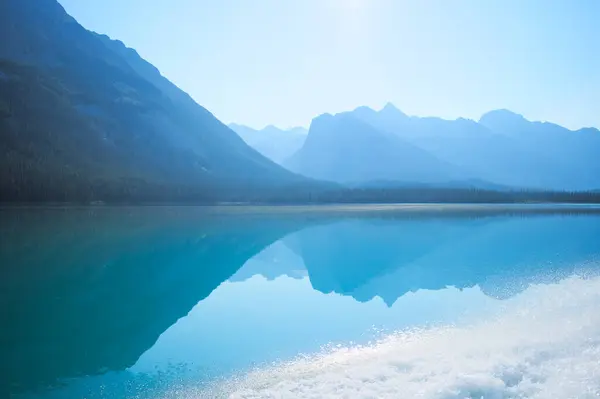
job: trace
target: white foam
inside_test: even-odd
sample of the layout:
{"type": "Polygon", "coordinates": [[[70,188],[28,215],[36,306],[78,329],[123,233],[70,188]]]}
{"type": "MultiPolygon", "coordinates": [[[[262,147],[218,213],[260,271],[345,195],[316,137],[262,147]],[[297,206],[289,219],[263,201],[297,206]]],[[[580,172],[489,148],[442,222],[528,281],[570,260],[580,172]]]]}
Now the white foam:
{"type": "Polygon", "coordinates": [[[491,399],[502,398],[600,398],[600,278],[582,279],[573,277],[554,285],[534,286],[506,302],[506,308],[500,316],[468,326],[449,326],[415,331],[399,332],[369,346],[341,348],[268,368],[254,371],[240,379],[222,384],[218,393],[211,391],[210,397],[223,396],[235,399],[268,398],[479,398],[491,399]]]}

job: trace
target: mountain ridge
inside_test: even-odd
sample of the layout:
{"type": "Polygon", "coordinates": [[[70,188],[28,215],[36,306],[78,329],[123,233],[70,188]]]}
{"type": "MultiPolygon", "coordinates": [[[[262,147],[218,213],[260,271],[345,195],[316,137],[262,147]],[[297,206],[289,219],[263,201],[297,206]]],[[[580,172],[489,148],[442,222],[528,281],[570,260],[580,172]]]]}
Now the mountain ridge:
{"type": "Polygon", "coordinates": [[[233,193],[259,195],[261,190],[277,190],[292,186],[308,186],[313,183],[284,169],[250,147],[225,125],[162,75],[160,71],[122,43],[85,29],[54,0],[7,0],[0,4],[0,34],[11,39],[0,42],[0,118],[1,184],[2,200],[19,201],[39,200],[52,201],[134,199],[167,200],[171,198],[193,198],[200,201],[211,201],[229,197],[233,193]]]}
{"type": "Polygon", "coordinates": [[[304,146],[283,164],[291,170],[313,178],[333,181],[346,184],[357,184],[373,181],[395,180],[414,183],[439,183],[460,178],[461,172],[452,166],[436,158],[426,151],[391,133],[377,128],[354,114],[348,112],[336,114],[323,114],[313,119],[304,146]]]}
{"type": "Polygon", "coordinates": [[[281,129],[273,125],[268,125],[261,129],[256,129],[243,125],[234,123],[230,123],[228,127],[239,135],[247,144],[255,149],[264,156],[281,165],[284,160],[288,158],[300,148],[304,143],[308,132],[305,128],[299,127],[294,127],[287,129],[281,129]]]}
{"type": "MultiPolygon", "coordinates": [[[[449,166],[446,170],[454,169],[454,175],[443,183],[462,181],[482,181],[487,186],[496,186],[543,190],[590,190],[600,186],[600,164],[594,154],[600,151],[600,131],[594,128],[585,128],[573,131],[549,122],[533,122],[516,113],[503,109],[486,112],[478,121],[462,118],[451,120],[434,117],[424,117],[408,116],[389,102],[380,111],[364,106],[358,107],[353,110],[336,114],[324,114],[316,117],[313,122],[329,118],[351,117],[368,124],[382,135],[391,134],[449,166]]],[[[319,168],[340,168],[342,164],[335,166],[317,164],[314,129],[312,124],[304,146],[284,164],[293,171],[307,176],[324,178],[319,168]]],[[[347,156],[357,162],[349,166],[347,160],[344,167],[363,168],[362,162],[378,163],[382,169],[398,168],[384,157],[377,159],[373,143],[363,141],[363,147],[347,156]],[[369,152],[373,153],[371,157],[364,156],[369,152]]],[[[371,175],[361,181],[394,181],[398,183],[431,183],[408,171],[426,168],[409,162],[402,171],[393,176],[371,175]]],[[[341,144],[335,140],[327,139],[316,145],[320,150],[335,154],[341,144]]],[[[353,137],[352,129],[345,125],[345,140],[361,140],[353,137]]],[[[429,168],[436,164],[430,157],[429,168]]],[[[407,157],[405,153],[398,152],[398,157],[407,157]]],[[[344,182],[334,175],[333,181],[344,182]]]]}

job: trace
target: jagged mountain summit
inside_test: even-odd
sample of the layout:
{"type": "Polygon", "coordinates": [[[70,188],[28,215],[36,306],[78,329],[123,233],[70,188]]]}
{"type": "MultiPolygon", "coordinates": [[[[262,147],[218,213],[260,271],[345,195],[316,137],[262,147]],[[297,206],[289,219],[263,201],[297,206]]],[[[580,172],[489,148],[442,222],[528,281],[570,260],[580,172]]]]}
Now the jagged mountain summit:
{"type": "Polygon", "coordinates": [[[308,131],[302,127],[296,127],[288,129],[281,129],[272,125],[267,126],[261,130],[257,130],[244,125],[232,123],[228,125],[235,132],[249,145],[265,156],[277,163],[280,164],[301,148],[306,138],[308,131]]]}
{"type": "Polygon", "coordinates": [[[426,151],[391,133],[381,130],[353,115],[345,113],[335,115],[325,114],[313,119],[305,145],[284,164],[291,170],[314,178],[334,181],[347,184],[358,184],[373,181],[400,181],[410,183],[440,183],[460,178],[460,171],[449,164],[440,160],[426,151]]]}
{"type": "Polygon", "coordinates": [[[481,182],[474,185],[494,188],[499,186],[532,189],[571,190],[587,190],[600,188],[600,159],[596,156],[600,151],[600,131],[590,128],[573,131],[552,123],[529,121],[522,116],[506,110],[490,111],[478,121],[466,119],[446,120],[441,118],[408,116],[390,103],[378,111],[365,107],[335,115],[323,115],[314,119],[304,146],[284,164],[292,170],[307,176],[333,180],[344,183],[351,181],[369,182],[380,181],[397,184],[427,183],[449,185],[470,185],[474,182],[481,182]]]}
{"type": "Polygon", "coordinates": [[[305,179],[288,172],[251,148],[230,129],[163,76],[157,69],[119,41],[88,31],[71,18],[56,0],[5,0],[0,3],[0,36],[11,40],[0,40],[0,177],[2,200],[91,200],[143,198],[147,200],[194,199],[220,199],[223,193],[238,193],[243,196],[245,192],[306,183],[305,179]]]}

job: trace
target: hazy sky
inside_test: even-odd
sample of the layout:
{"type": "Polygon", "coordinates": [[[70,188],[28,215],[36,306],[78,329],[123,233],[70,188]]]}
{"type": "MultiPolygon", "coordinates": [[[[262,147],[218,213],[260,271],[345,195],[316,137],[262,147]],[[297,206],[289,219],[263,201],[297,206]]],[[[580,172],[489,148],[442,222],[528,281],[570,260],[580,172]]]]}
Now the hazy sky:
{"type": "Polygon", "coordinates": [[[87,28],[120,39],[160,69],[162,73],[225,122],[240,122],[257,128],[272,123],[280,126],[307,125],[314,116],[326,112],[339,112],[363,105],[379,108],[390,101],[408,114],[452,118],[460,116],[476,119],[490,109],[507,108],[536,120],[549,120],[574,128],[600,125],[600,0],[161,0],[59,0],[69,13],[87,28]]]}

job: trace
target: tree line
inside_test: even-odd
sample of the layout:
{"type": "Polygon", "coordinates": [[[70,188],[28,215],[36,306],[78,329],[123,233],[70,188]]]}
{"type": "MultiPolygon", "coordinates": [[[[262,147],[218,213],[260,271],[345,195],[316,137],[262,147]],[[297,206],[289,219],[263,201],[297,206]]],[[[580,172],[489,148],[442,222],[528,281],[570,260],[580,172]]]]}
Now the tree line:
{"type": "Polygon", "coordinates": [[[72,203],[85,204],[96,203],[119,204],[171,203],[210,204],[224,203],[283,204],[414,203],[578,203],[589,204],[600,203],[600,190],[594,191],[495,190],[476,188],[411,187],[377,188],[349,188],[337,186],[297,185],[263,187],[250,185],[245,186],[208,184],[188,185],[148,182],[141,179],[104,179],[88,180],[76,175],[70,176],[40,173],[19,173],[15,170],[0,171],[0,203],[72,203]]]}

